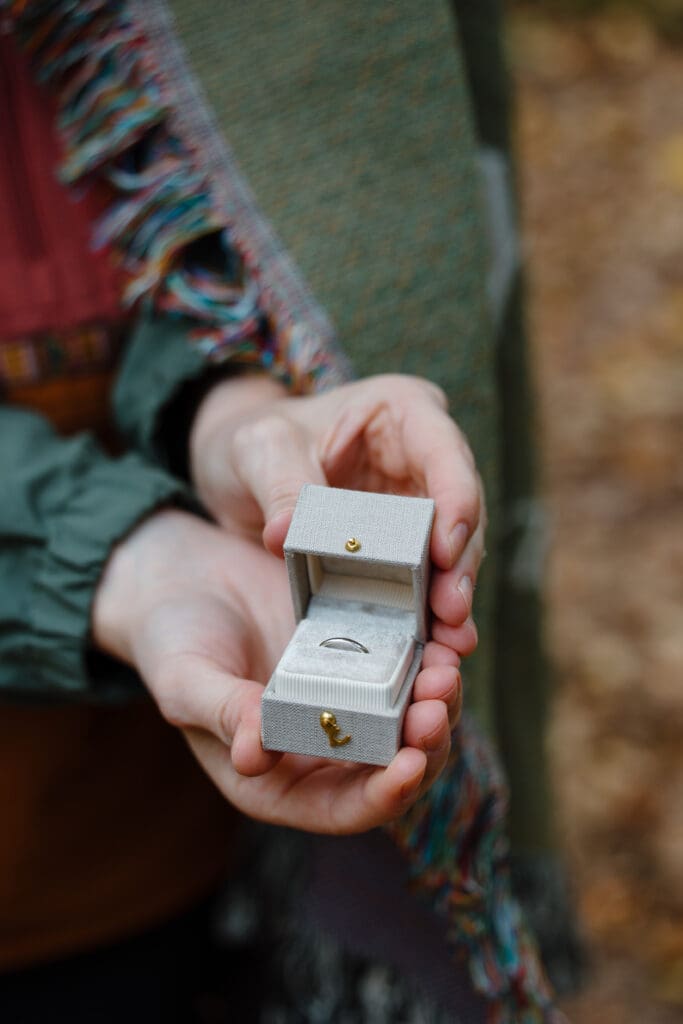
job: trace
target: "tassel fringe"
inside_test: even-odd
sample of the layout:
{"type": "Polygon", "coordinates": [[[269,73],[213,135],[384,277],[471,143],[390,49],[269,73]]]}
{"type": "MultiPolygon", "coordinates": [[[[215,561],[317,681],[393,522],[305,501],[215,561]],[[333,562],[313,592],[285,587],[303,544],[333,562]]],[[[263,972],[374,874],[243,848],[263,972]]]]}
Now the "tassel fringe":
{"type": "Polygon", "coordinates": [[[451,940],[466,952],[475,989],[490,1000],[488,1024],[567,1024],[562,1014],[554,1007],[552,993],[540,962],[537,949],[511,891],[508,841],[506,837],[507,791],[494,751],[480,735],[474,722],[466,715],[455,733],[448,765],[432,788],[412,809],[388,830],[409,860],[416,887],[429,893],[434,908],[449,921],[451,940]]]}
{"type": "Polygon", "coordinates": [[[144,35],[125,0],[0,0],[0,12],[13,21],[21,42],[31,58],[39,80],[58,96],[58,126],[66,154],[59,174],[65,184],[85,187],[96,177],[107,183],[113,194],[111,207],[94,227],[93,249],[111,247],[127,276],[121,305],[130,309],[143,302],[171,316],[191,317],[197,325],[188,338],[212,363],[234,358],[264,367],[297,392],[316,391],[339,381],[338,356],[303,323],[279,323],[269,307],[268,296],[246,248],[236,243],[224,213],[216,203],[208,177],[198,170],[192,152],[167,126],[174,99],[155,68],[144,35]],[[217,270],[208,270],[203,262],[192,257],[193,243],[210,238],[217,270]]]}

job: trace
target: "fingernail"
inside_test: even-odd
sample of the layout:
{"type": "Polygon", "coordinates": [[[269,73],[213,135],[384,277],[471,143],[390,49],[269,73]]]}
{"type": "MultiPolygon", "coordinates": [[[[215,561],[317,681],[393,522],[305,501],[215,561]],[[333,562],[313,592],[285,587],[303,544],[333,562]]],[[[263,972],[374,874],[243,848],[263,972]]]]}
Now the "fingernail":
{"type": "Polygon", "coordinates": [[[402,803],[408,803],[413,800],[424,776],[424,771],[411,780],[402,784],[400,791],[400,798],[402,803]]]}
{"type": "Polygon", "coordinates": [[[456,560],[463,551],[469,535],[469,526],[465,523],[460,521],[449,534],[448,540],[451,558],[451,564],[454,564],[456,560]]]}
{"type": "Polygon", "coordinates": [[[468,625],[473,632],[474,636],[476,642],[478,642],[478,630],[475,622],[472,617],[468,617],[464,625],[468,625]]]}
{"type": "Polygon", "coordinates": [[[420,746],[426,751],[433,751],[439,748],[443,744],[442,730],[442,726],[438,725],[431,733],[421,737],[420,742],[420,746]]]}
{"type": "Polygon", "coordinates": [[[463,679],[459,672],[458,677],[458,681],[456,685],[456,698],[453,703],[453,712],[457,722],[461,715],[463,710],[463,702],[465,694],[463,686],[463,679]]]}
{"type": "Polygon", "coordinates": [[[467,576],[462,577],[457,586],[457,587],[464,601],[466,614],[469,614],[471,608],[473,596],[473,586],[471,578],[467,576]]]}
{"type": "Polygon", "coordinates": [[[462,685],[459,685],[457,691],[452,711],[454,722],[455,726],[459,720],[462,713],[463,703],[464,697],[462,685]]]}

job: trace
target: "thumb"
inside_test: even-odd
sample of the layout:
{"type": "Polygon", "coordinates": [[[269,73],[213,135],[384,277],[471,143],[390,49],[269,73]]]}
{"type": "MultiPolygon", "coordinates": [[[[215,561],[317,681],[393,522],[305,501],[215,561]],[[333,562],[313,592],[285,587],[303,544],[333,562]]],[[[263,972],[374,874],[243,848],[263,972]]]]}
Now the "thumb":
{"type": "Polygon", "coordinates": [[[185,730],[198,728],[215,736],[225,747],[236,771],[241,775],[252,776],[264,774],[277,763],[282,755],[263,750],[261,739],[261,700],[264,688],[260,683],[238,677],[218,666],[204,656],[188,655],[175,658],[172,665],[150,687],[163,716],[170,724],[185,730]]]}
{"type": "Polygon", "coordinates": [[[328,484],[312,439],[303,427],[280,414],[271,414],[246,425],[236,434],[234,447],[235,471],[245,489],[256,501],[261,509],[265,523],[263,534],[264,545],[272,553],[282,557],[283,545],[300,489],[304,483],[328,484]]]}

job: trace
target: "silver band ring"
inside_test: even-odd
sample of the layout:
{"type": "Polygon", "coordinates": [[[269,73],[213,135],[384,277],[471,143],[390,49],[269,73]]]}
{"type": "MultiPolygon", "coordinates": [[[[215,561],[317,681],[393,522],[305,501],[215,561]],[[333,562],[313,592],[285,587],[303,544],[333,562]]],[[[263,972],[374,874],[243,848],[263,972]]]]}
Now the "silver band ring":
{"type": "Polygon", "coordinates": [[[332,637],[321,642],[318,646],[331,648],[339,650],[350,651],[364,653],[369,653],[369,650],[362,643],[347,637],[332,637]]]}

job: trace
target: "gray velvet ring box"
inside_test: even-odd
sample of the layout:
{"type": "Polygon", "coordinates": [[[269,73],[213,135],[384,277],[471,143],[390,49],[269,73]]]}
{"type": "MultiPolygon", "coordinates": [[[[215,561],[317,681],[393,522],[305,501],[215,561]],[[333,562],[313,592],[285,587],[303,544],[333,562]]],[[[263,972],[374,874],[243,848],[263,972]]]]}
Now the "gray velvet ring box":
{"type": "Polygon", "coordinates": [[[297,627],[265,690],[262,702],[262,736],[264,748],[386,766],[399,749],[403,720],[420,665],[427,634],[427,596],[429,572],[429,544],[435,506],[431,500],[303,485],[284,546],[297,627]]]}

